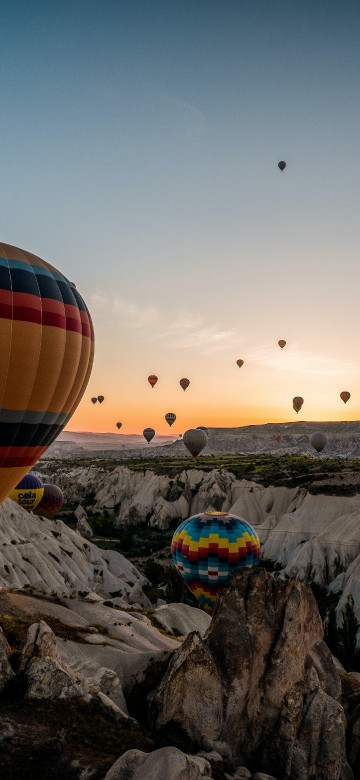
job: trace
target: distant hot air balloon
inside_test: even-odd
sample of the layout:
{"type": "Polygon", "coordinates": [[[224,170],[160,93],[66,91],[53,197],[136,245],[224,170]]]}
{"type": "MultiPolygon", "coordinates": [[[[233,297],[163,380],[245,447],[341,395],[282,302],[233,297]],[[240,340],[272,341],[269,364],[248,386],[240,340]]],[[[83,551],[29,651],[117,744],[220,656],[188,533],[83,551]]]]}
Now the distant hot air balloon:
{"type": "Polygon", "coordinates": [[[186,447],[190,453],[194,458],[198,456],[201,451],[203,450],[207,443],[208,438],[206,433],[202,430],[196,429],[188,429],[183,436],[183,442],[186,447]]]}
{"type": "Polygon", "coordinates": [[[169,425],[171,427],[173,423],[174,423],[176,419],[176,415],[174,413],[170,413],[170,412],[165,415],[165,419],[169,425]]]}
{"type": "Polygon", "coordinates": [[[97,400],[98,400],[100,404],[105,400],[103,395],[99,395],[97,398],[97,400]]]}
{"type": "Polygon", "coordinates": [[[79,293],[64,276],[51,265],[27,251],[5,244],[0,244],[0,400],[0,502],[6,497],[56,438],[70,419],[84,393],[90,376],[93,359],[93,330],[89,312],[79,293]]]}
{"type": "Polygon", "coordinates": [[[209,432],[207,427],[205,426],[199,426],[198,425],[197,430],[201,430],[205,432],[207,437],[209,432]]]}
{"type": "Polygon", "coordinates": [[[30,472],[25,475],[11,492],[9,496],[12,500],[29,511],[32,511],[40,502],[43,496],[44,490],[44,486],[40,478],[30,472]]]}
{"type": "Polygon", "coordinates": [[[91,401],[93,404],[97,403],[97,399],[98,401],[97,397],[93,397],[92,396],[91,401]]]}
{"type": "Polygon", "coordinates": [[[294,397],[293,400],[293,406],[294,410],[298,413],[300,410],[304,402],[304,399],[301,397],[294,397]]]}
{"type": "Polygon", "coordinates": [[[154,437],[155,435],[155,430],[151,428],[147,428],[143,430],[143,435],[149,444],[154,437]]]}
{"type": "Polygon", "coordinates": [[[151,375],[148,377],[148,381],[153,389],[158,380],[158,377],[155,375],[151,375]]]}
{"type": "Polygon", "coordinates": [[[282,435],[280,434],[275,434],[275,439],[278,443],[279,442],[282,440],[282,435]]]}
{"type": "Polygon", "coordinates": [[[286,162],[284,161],[279,161],[278,163],[278,167],[282,172],[286,167],[286,162]]]}
{"type": "Polygon", "coordinates": [[[327,444],[328,443],[328,439],[326,435],[324,433],[320,432],[316,432],[310,436],[310,443],[313,447],[318,453],[322,451],[327,444]]]}
{"type": "Polygon", "coordinates": [[[61,489],[56,485],[49,483],[44,483],[44,491],[43,496],[34,511],[34,514],[45,517],[49,519],[53,519],[64,504],[64,495],[61,489]]]}
{"type": "Polygon", "coordinates": [[[286,341],[282,339],[281,338],[278,342],[278,344],[282,350],[285,347],[286,343],[286,341]]]}
{"type": "Polygon", "coordinates": [[[351,397],[350,392],[347,391],[343,391],[340,393],[340,397],[346,405],[347,402],[350,398],[351,397]]]}
{"type": "Polygon", "coordinates": [[[258,535],[252,526],[241,518],[226,512],[205,512],[189,518],[179,525],[173,536],[171,547],[172,559],[177,570],[201,606],[207,611],[211,611],[222,589],[231,577],[234,571],[240,568],[257,565],[260,557],[260,543],[258,535]]]}
{"type": "Polygon", "coordinates": [[[180,379],[179,383],[183,390],[185,391],[189,385],[190,384],[190,380],[186,378],[181,378],[183,379],[180,379]]]}
{"type": "Polygon", "coordinates": [[[238,359],[236,362],[239,367],[241,368],[244,363],[244,360],[242,359],[238,359]]]}
{"type": "Polygon", "coordinates": [[[116,426],[119,430],[122,426],[122,423],[121,422],[117,422],[116,425],[116,426]]]}

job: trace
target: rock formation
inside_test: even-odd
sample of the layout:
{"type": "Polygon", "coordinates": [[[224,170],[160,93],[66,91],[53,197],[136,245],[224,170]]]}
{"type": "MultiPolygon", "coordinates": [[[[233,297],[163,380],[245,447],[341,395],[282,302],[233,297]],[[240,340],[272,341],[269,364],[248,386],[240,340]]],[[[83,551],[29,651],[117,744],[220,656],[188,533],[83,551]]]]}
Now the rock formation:
{"type": "Polygon", "coordinates": [[[91,504],[100,512],[105,509],[113,511],[115,516],[114,525],[119,528],[145,523],[165,530],[193,514],[209,509],[228,511],[243,517],[256,528],[262,542],[262,558],[271,560],[282,568],[285,575],[313,582],[336,593],[343,591],[337,611],[338,622],[342,623],[342,610],[350,594],[354,599],[356,616],[360,623],[360,528],[358,520],[360,509],[360,493],[350,496],[312,495],[303,487],[268,487],[243,479],[239,480],[226,470],[216,469],[206,472],[199,469],[184,470],[176,476],[160,476],[151,471],[141,472],[119,467],[109,472],[102,468],[85,469],[80,467],[66,471],[62,465],[58,475],[59,483],[74,500],[82,500],[84,505],[91,504]]]}
{"type": "Polygon", "coordinates": [[[308,586],[296,581],[285,581],[270,575],[262,568],[239,571],[225,589],[216,607],[210,627],[203,641],[197,633],[190,634],[171,660],[166,673],[151,702],[150,719],[154,728],[163,730],[176,724],[192,743],[206,750],[216,750],[234,767],[241,764],[279,776],[285,780],[305,780],[312,777],[338,780],[353,777],[345,754],[345,714],[340,702],[340,683],[331,655],[323,641],[323,630],[315,600],[308,586]]]}
{"type": "Polygon", "coordinates": [[[126,558],[116,551],[102,550],[90,542],[84,539],[60,520],[51,520],[33,515],[7,498],[0,506],[0,587],[19,589],[30,588],[35,592],[66,596],[95,592],[103,596],[123,596],[133,604],[149,606],[149,602],[141,588],[148,581],[126,558]]]}

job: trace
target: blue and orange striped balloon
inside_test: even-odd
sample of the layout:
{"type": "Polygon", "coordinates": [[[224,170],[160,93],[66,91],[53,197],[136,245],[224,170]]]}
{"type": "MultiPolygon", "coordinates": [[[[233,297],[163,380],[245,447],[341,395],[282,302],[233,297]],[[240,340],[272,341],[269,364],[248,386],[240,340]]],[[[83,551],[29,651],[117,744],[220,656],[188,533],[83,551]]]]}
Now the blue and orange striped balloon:
{"type": "Polygon", "coordinates": [[[72,416],[87,386],[93,362],[94,336],[90,314],[76,287],[51,265],[31,253],[15,247],[0,243],[0,502],[4,499],[55,439],[72,416]]]}
{"type": "Polygon", "coordinates": [[[257,565],[260,557],[260,540],[254,528],[243,519],[225,512],[206,512],[189,518],[178,527],[174,534],[171,545],[171,552],[174,564],[187,586],[205,610],[211,611],[222,588],[228,581],[235,570],[247,566],[257,565]]]}

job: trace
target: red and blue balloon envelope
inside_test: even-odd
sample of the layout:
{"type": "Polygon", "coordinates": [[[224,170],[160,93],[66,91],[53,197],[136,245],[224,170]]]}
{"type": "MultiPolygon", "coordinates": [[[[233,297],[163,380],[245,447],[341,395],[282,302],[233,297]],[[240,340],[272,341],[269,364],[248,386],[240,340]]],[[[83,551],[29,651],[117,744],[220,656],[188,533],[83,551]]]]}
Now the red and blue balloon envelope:
{"type": "Polygon", "coordinates": [[[16,247],[0,243],[0,502],[2,502],[47,449],[71,418],[82,397],[88,383],[93,362],[94,334],[90,315],[85,303],[74,285],[56,268],[35,255],[16,247]]]}
{"type": "Polygon", "coordinates": [[[49,519],[53,519],[64,504],[64,495],[62,490],[57,485],[50,483],[44,483],[44,490],[42,498],[34,510],[34,514],[45,517],[49,519]]]}
{"type": "Polygon", "coordinates": [[[226,512],[205,512],[186,519],[178,528],[174,534],[171,545],[171,553],[174,564],[187,586],[205,610],[211,611],[223,587],[230,579],[234,571],[244,567],[257,565],[260,557],[260,540],[254,528],[243,519],[226,512]]]}

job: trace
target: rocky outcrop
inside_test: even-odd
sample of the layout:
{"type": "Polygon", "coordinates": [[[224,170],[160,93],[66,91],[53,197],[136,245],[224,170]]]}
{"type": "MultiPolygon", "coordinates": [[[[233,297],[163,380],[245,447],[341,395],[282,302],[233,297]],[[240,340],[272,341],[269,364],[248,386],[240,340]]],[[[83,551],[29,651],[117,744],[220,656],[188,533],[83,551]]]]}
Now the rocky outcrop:
{"type": "Polygon", "coordinates": [[[340,690],[339,679],[330,653],[322,640],[323,630],[315,600],[309,588],[298,581],[285,581],[267,574],[262,568],[239,571],[223,592],[216,607],[211,625],[203,640],[197,633],[190,634],[171,660],[162,682],[152,698],[150,719],[156,729],[164,729],[171,724],[177,724],[199,748],[218,751],[234,767],[240,763],[279,776],[285,780],[305,780],[312,777],[338,780],[352,777],[345,755],[345,714],[339,702],[340,690]]]}
{"type": "Polygon", "coordinates": [[[164,747],[149,754],[138,750],[131,750],[127,752],[114,764],[106,775],[104,780],[149,780],[185,780],[200,780],[200,778],[211,778],[211,766],[204,758],[185,754],[175,747],[164,747]]]}
{"type": "Polygon", "coordinates": [[[87,539],[91,539],[93,536],[93,532],[91,527],[88,522],[88,517],[86,511],[80,504],[76,509],[74,513],[77,521],[77,526],[76,530],[81,536],[87,539]]]}
{"type": "Polygon", "coordinates": [[[0,587],[18,589],[31,588],[33,592],[44,593],[49,595],[68,596],[94,592],[102,596],[121,596],[131,603],[138,606],[149,606],[149,602],[142,590],[142,586],[148,581],[121,553],[110,550],[102,550],[82,537],[59,520],[51,520],[33,515],[7,498],[0,506],[0,587]]]}
{"type": "Polygon", "coordinates": [[[129,721],[126,703],[121,684],[114,670],[99,666],[94,675],[77,673],[68,666],[58,647],[55,634],[43,620],[30,626],[26,642],[22,652],[19,670],[23,677],[26,685],[26,695],[27,699],[48,700],[71,700],[78,699],[88,704],[92,699],[96,699],[119,720],[129,721]]]}
{"type": "Polygon", "coordinates": [[[7,641],[1,628],[0,629],[0,693],[2,692],[8,682],[14,677],[14,673],[10,665],[9,660],[11,652],[9,645],[7,641]]]}
{"type": "MultiPolygon", "coordinates": [[[[119,467],[108,473],[104,468],[78,468],[67,471],[61,466],[58,476],[59,482],[73,498],[95,507],[96,511],[111,510],[114,514],[114,524],[117,528],[144,523],[164,530],[193,514],[207,509],[228,510],[253,524],[260,537],[262,558],[273,562],[283,569],[285,575],[311,582],[335,592],[343,591],[337,611],[338,624],[342,622],[342,611],[350,594],[354,599],[356,616],[360,623],[360,532],[358,520],[360,509],[360,494],[347,496],[325,495],[312,495],[303,487],[264,487],[257,483],[244,479],[238,479],[226,470],[216,469],[206,472],[200,469],[187,469],[175,476],[157,475],[151,471],[141,472],[119,467]]],[[[346,483],[346,475],[340,474],[341,480],[346,483]]]]}

